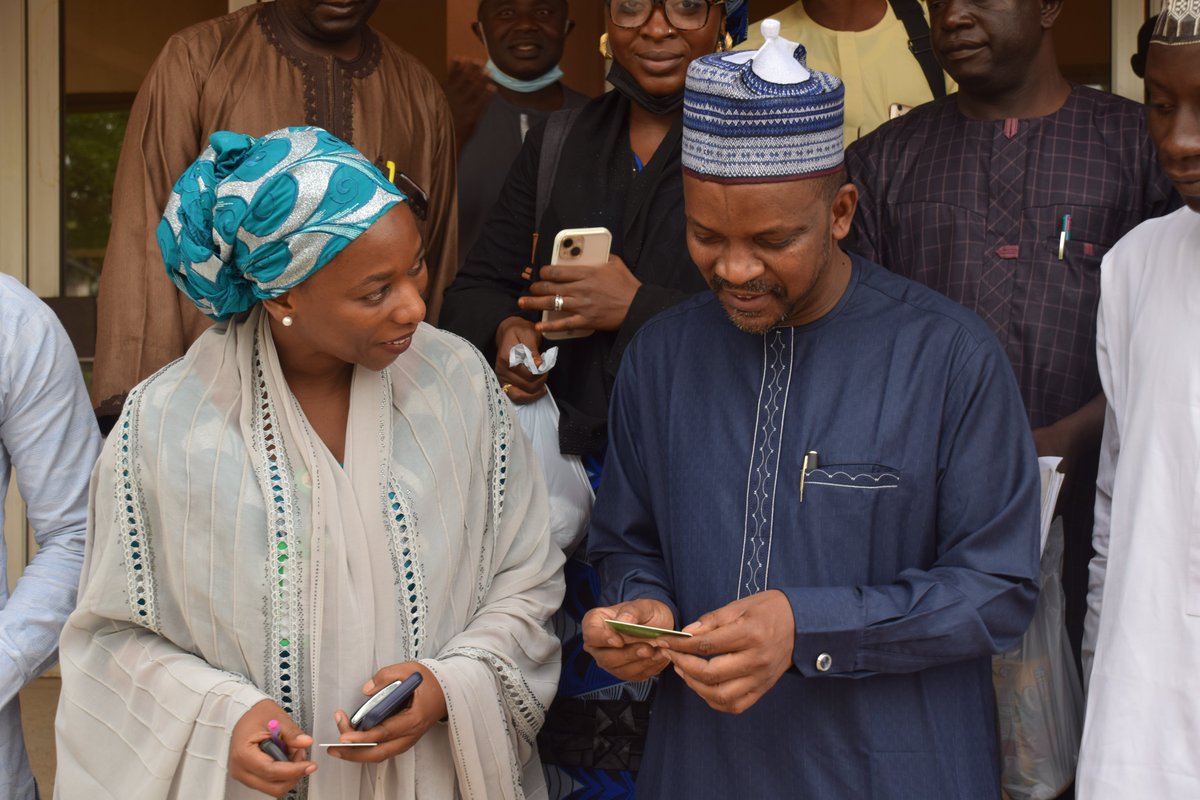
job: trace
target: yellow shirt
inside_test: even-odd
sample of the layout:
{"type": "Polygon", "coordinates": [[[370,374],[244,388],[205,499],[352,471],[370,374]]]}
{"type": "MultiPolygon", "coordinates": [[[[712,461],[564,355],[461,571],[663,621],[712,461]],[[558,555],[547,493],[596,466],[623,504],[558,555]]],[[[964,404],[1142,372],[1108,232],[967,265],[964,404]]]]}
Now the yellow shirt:
{"type": "MultiPolygon", "coordinates": [[[[781,36],[806,46],[808,66],[840,76],[845,86],[844,142],[848,145],[890,119],[890,108],[894,103],[910,108],[934,99],[919,63],[908,47],[908,33],[888,2],[883,19],[866,31],[837,31],[820,26],[809,17],[801,0],[773,15],[781,23],[781,36]]],[[[759,22],[750,26],[748,39],[738,49],[756,49],[764,43],[759,22]]],[[[956,91],[958,85],[946,75],[947,93],[956,91]]]]}

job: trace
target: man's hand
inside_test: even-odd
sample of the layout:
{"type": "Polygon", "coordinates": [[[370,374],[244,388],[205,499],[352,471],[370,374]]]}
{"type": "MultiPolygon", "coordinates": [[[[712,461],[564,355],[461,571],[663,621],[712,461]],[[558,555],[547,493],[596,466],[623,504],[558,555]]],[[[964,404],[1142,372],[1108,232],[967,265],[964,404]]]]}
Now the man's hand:
{"type": "Polygon", "coordinates": [[[623,324],[629,308],[641,284],[619,256],[612,255],[604,266],[551,265],[540,268],[539,280],[530,285],[530,295],[518,299],[521,309],[539,311],[554,310],[556,296],[563,297],[562,310],[569,315],[551,322],[538,322],[536,328],[539,333],[579,330],[615,331],[623,324]]]}
{"type": "Polygon", "coordinates": [[[497,351],[495,369],[497,377],[509,398],[516,404],[526,404],[538,399],[546,393],[545,385],[549,373],[534,377],[522,364],[515,367],[509,367],[509,354],[512,348],[518,344],[525,344],[533,354],[536,363],[540,358],[540,335],[535,328],[533,323],[519,316],[512,316],[503,320],[497,328],[496,339],[497,351]]]}
{"type": "Polygon", "coordinates": [[[312,746],[313,740],[298,727],[281,707],[271,700],[262,700],[249,709],[235,725],[231,736],[229,754],[229,774],[235,779],[250,788],[273,797],[282,797],[298,784],[301,778],[316,771],[317,766],[306,758],[306,749],[312,746]],[[280,735],[288,749],[292,761],[278,762],[259,749],[259,744],[269,738],[268,724],[271,719],[278,720],[280,727],[280,735]]]}
{"type": "Polygon", "coordinates": [[[715,710],[738,714],[753,706],[778,680],[791,665],[795,634],[793,613],[786,595],[777,590],[769,590],[736,601],[707,614],[682,630],[693,634],[692,638],[664,638],[656,641],[674,664],[675,672],[715,710]]]}
{"type": "MultiPolygon", "coordinates": [[[[1101,393],[1075,412],[1050,425],[1034,429],[1032,433],[1038,456],[1055,456],[1063,458],[1057,470],[1064,473],[1068,484],[1073,484],[1079,475],[1079,464],[1096,458],[1102,435],[1106,405],[1105,397],[1101,393]]],[[[1059,512],[1070,492],[1065,488],[1059,497],[1059,512]]],[[[1094,490],[1094,485],[1085,488],[1090,492],[1094,490]]]]}
{"type": "Polygon", "coordinates": [[[608,607],[595,608],[587,613],[581,623],[585,651],[592,655],[599,666],[623,681],[641,681],[658,674],[669,662],[665,654],[647,640],[620,634],[603,622],[606,618],[663,628],[673,628],[675,623],[671,609],[659,600],[640,599],[608,607]]]}
{"type": "Polygon", "coordinates": [[[447,708],[444,694],[439,682],[427,668],[417,662],[407,662],[383,668],[363,687],[363,695],[371,695],[393,682],[407,677],[414,672],[420,672],[424,678],[415,691],[411,705],[406,709],[386,719],[377,726],[368,730],[356,731],[349,725],[349,715],[341,708],[334,714],[340,734],[339,741],[350,743],[359,742],[377,742],[377,747],[329,748],[330,755],[351,762],[380,762],[410,749],[434,723],[446,717],[447,708]]]}
{"type": "Polygon", "coordinates": [[[477,61],[463,58],[456,58],[451,61],[444,89],[450,109],[455,132],[457,147],[459,152],[473,134],[479,118],[496,91],[495,85],[488,76],[483,65],[477,61]]]}

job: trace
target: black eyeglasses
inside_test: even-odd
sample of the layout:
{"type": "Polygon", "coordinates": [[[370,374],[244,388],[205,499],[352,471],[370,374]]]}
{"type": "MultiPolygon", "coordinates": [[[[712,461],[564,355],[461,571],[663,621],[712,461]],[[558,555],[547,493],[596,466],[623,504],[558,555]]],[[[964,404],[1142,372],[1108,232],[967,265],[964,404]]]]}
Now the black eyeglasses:
{"type": "Polygon", "coordinates": [[[419,220],[424,222],[427,218],[429,207],[429,196],[412,179],[402,172],[396,171],[393,177],[393,183],[408,199],[408,203],[413,214],[419,220]]]}
{"type": "Polygon", "coordinates": [[[689,31],[701,29],[707,24],[711,6],[720,0],[606,0],[610,19],[617,27],[634,29],[643,26],[650,18],[656,5],[662,6],[668,24],[676,30],[689,31]]]}

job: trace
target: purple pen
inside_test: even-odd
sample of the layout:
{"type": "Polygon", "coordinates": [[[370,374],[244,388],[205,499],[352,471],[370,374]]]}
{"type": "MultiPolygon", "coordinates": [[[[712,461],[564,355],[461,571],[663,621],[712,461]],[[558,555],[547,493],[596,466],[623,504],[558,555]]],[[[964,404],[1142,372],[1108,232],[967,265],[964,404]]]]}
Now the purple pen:
{"type": "Polygon", "coordinates": [[[273,742],[286,754],[288,750],[280,735],[280,726],[278,720],[270,719],[267,725],[271,741],[273,742]]]}

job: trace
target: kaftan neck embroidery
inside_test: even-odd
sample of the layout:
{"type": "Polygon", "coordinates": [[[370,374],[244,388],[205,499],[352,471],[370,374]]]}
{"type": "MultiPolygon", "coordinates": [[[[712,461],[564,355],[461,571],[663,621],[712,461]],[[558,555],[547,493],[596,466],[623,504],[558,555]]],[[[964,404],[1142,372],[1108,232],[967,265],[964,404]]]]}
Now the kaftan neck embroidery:
{"type": "Polygon", "coordinates": [[[304,50],[277,17],[280,12],[273,5],[266,5],[257,14],[258,23],[266,39],[281,54],[302,74],[304,80],[306,123],[324,128],[334,135],[349,143],[353,143],[353,80],[369,76],[377,69],[382,56],[382,46],[377,33],[367,25],[363,27],[361,53],[350,61],[315,55],[304,50]]]}
{"type": "Polygon", "coordinates": [[[792,373],[792,355],[794,343],[794,328],[770,330],[763,338],[763,371],[757,408],[755,432],[747,481],[743,548],[738,581],[738,599],[767,589],[775,497],[788,392],[792,373]]]}

